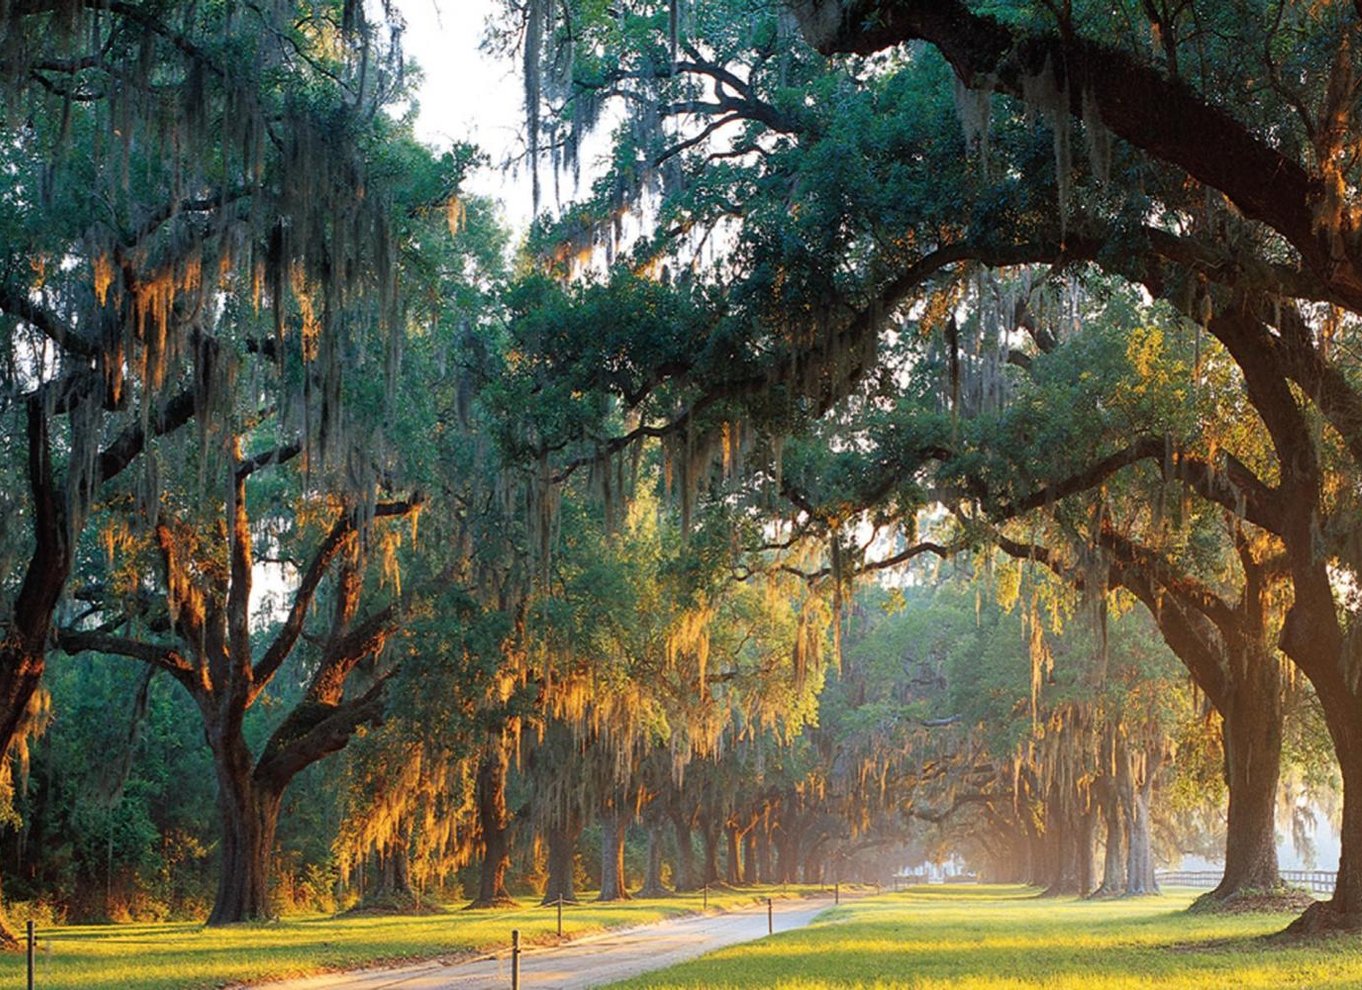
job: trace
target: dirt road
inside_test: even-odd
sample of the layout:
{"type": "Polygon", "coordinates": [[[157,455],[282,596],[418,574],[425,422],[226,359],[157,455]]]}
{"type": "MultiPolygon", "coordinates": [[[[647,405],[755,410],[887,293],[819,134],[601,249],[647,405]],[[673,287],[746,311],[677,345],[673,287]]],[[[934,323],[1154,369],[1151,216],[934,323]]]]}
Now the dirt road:
{"type": "MultiPolygon", "coordinates": [[[[685,961],[726,946],[758,939],[767,936],[767,908],[763,905],[751,909],[691,917],[597,935],[558,946],[526,949],[521,957],[521,987],[528,990],[584,990],[685,961]]],[[[510,986],[510,948],[503,953],[452,965],[430,962],[389,969],[327,974],[305,979],[259,985],[261,990],[507,990],[510,986]]],[[[775,901],[772,907],[775,932],[803,927],[832,905],[832,897],[775,901]]]]}

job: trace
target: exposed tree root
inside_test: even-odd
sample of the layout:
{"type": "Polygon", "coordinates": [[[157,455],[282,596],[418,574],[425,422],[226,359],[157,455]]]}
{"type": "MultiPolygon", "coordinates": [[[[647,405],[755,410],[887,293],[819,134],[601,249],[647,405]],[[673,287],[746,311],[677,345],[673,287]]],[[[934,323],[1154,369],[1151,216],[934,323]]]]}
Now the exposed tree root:
{"type": "Polygon", "coordinates": [[[1276,938],[1289,941],[1305,939],[1336,933],[1354,933],[1362,931],[1362,913],[1351,913],[1342,911],[1331,901],[1319,901],[1312,904],[1276,938]]]}
{"type": "Polygon", "coordinates": [[[1227,913],[1306,911],[1317,903],[1309,894],[1299,888],[1282,883],[1269,888],[1239,888],[1223,894],[1217,889],[1206,893],[1197,898],[1188,909],[1189,913],[1207,914],[1227,913]]]}
{"type": "Polygon", "coordinates": [[[488,899],[479,898],[467,904],[463,910],[492,909],[507,909],[519,907],[519,903],[508,895],[502,895],[488,899]]]}

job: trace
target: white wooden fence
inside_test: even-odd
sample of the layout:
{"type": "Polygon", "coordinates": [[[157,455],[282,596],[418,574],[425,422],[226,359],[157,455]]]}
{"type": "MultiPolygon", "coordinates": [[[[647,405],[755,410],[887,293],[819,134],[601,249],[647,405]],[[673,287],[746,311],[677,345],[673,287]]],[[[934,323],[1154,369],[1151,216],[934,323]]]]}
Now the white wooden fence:
{"type": "MultiPolygon", "coordinates": [[[[1338,873],[1330,871],[1282,870],[1279,875],[1284,882],[1302,887],[1316,894],[1332,895],[1338,873]]],[[[1159,871],[1156,875],[1156,879],[1160,886],[1179,886],[1211,889],[1219,885],[1222,875],[1221,871],[1159,871]]]]}

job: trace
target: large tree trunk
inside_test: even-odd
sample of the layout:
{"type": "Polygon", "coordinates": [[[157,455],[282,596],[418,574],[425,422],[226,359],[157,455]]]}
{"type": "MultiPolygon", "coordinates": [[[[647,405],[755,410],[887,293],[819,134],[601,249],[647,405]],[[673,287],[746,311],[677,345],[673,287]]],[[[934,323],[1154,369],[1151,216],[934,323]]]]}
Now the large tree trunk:
{"type": "Polygon", "coordinates": [[[674,810],[671,814],[677,850],[677,871],[674,883],[677,891],[688,891],[698,889],[701,884],[697,881],[691,822],[683,813],[674,810]]]}
{"type": "Polygon", "coordinates": [[[480,760],[476,781],[476,801],[483,848],[478,897],[467,907],[478,908],[513,906],[514,902],[504,885],[505,874],[509,864],[509,820],[505,793],[508,758],[501,738],[496,738],[489,743],[480,760]]]}
{"type": "MultiPolygon", "coordinates": [[[[49,432],[50,424],[46,399],[41,391],[28,399],[26,410],[28,466],[34,545],[19,591],[0,647],[0,760],[7,756],[16,738],[25,731],[29,708],[43,675],[53,616],[72,569],[72,558],[65,492],[55,481],[49,432]]],[[[0,910],[0,950],[17,949],[20,941],[9,929],[0,910]]]]}
{"type": "Polygon", "coordinates": [[[1203,901],[1227,901],[1241,894],[1270,892],[1280,887],[1275,832],[1275,811],[1282,741],[1282,704],[1280,678],[1274,657],[1262,656],[1254,659],[1266,670],[1257,674],[1258,685],[1242,684],[1222,714],[1226,781],[1229,794],[1224,874],[1221,883],[1203,901]]]}
{"type": "Polygon", "coordinates": [[[1127,822],[1128,836],[1127,879],[1126,894],[1141,895],[1159,893],[1155,877],[1150,810],[1154,771],[1153,761],[1149,760],[1143,776],[1137,778],[1131,767],[1127,771],[1128,784],[1123,787],[1123,800],[1127,822]]]}
{"type": "Polygon", "coordinates": [[[625,847],[625,835],[629,824],[628,817],[616,807],[611,807],[603,815],[601,823],[602,861],[601,887],[598,900],[605,902],[631,899],[626,885],[624,859],[625,847]]]}
{"type": "Polygon", "coordinates": [[[720,826],[716,824],[706,823],[701,829],[704,857],[704,885],[716,885],[720,879],[718,865],[718,861],[720,826]]]}
{"type": "Polygon", "coordinates": [[[214,926],[261,920],[270,917],[269,884],[270,864],[283,791],[260,787],[252,776],[251,758],[237,721],[229,719],[228,727],[213,726],[209,729],[218,787],[217,801],[222,832],[217,894],[207,925],[214,926]]]}
{"type": "Polygon", "coordinates": [[[576,859],[576,845],[582,829],[580,818],[573,813],[565,822],[550,825],[546,831],[548,851],[547,860],[547,877],[542,905],[555,904],[560,898],[565,902],[577,901],[574,879],[576,859]]]}
{"type": "Polygon", "coordinates": [[[364,891],[361,903],[365,905],[389,910],[415,907],[416,898],[410,882],[410,863],[406,842],[401,836],[403,831],[400,827],[397,831],[399,837],[383,848],[377,857],[376,882],[364,891]]]}
{"type": "Polygon", "coordinates": [[[759,883],[758,862],[758,828],[754,825],[745,835],[743,846],[742,873],[742,884],[749,886],[753,886],[759,883]]]}
{"type": "Polygon", "coordinates": [[[1100,898],[1121,896],[1126,890],[1126,836],[1119,798],[1114,780],[1105,775],[1094,787],[1099,812],[1104,826],[1105,835],[1102,882],[1092,896],[1100,898]]]}
{"type": "Polygon", "coordinates": [[[1245,576],[1243,595],[1231,621],[1221,621],[1221,632],[1228,655],[1220,668],[1227,673],[1217,706],[1221,716],[1228,804],[1224,874],[1217,888],[1200,898],[1194,907],[1205,908],[1232,901],[1242,895],[1259,896],[1281,890],[1276,849],[1275,810],[1281,759],[1283,708],[1283,671],[1267,636],[1267,613],[1270,588],[1266,571],[1243,540],[1238,545],[1245,576]]]}
{"type": "MultiPolygon", "coordinates": [[[[1362,728],[1360,714],[1355,711],[1350,726],[1354,731],[1348,732],[1341,743],[1336,735],[1336,745],[1343,781],[1343,799],[1340,860],[1335,890],[1330,900],[1310,910],[1328,918],[1329,928],[1362,929],[1362,728]]],[[[1308,925],[1311,921],[1304,916],[1300,920],[1308,925]]]]}
{"type": "Polygon", "coordinates": [[[1340,767],[1343,785],[1343,803],[1340,836],[1340,859],[1335,889],[1331,899],[1313,904],[1287,930],[1292,932],[1307,933],[1325,931],[1362,929],[1362,707],[1353,697],[1343,696],[1341,691],[1326,700],[1324,692],[1319,692],[1340,767]]]}
{"type": "Polygon", "coordinates": [[[647,826],[646,870],[644,883],[636,896],[654,898],[671,896],[671,893],[662,882],[663,846],[662,823],[652,819],[647,826]]]}

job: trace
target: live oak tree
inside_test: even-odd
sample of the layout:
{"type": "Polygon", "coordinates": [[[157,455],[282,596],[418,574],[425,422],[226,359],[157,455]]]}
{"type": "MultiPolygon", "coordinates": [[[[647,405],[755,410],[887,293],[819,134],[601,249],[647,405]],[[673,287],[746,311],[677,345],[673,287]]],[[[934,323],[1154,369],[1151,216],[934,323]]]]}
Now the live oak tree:
{"type": "MultiPolygon", "coordinates": [[[[682,258],[686,235],[724,218],[738,229],[739,247],[725,262],[730,299],[757,303],[777,284],[784,320],[748,326],[789,329],[813,312],[862,379],[873,359],[873,332],[932,277],[969,262],[1090,262],[1167,300],[1225,344],[1244,376],[1245,393],[1273,439],[1280,482],[1249,472],[1197,491],[1285,542],[1294,602],[1282,643],[1319,692],[1341,762],[1353,761],[1356,707],[1344,675],[1349,612],[1340,606],[1328,569],[1348,565],[1346,517],[1327,478],[1356,469],[1349,445],[1357,406],[1344,347],[1357,305],[1349,116],[1356,103],[1357,12],[1346,4],[1279,10],[1021,5],[984,12],[964,3],[811,0],[790,5],[805,37],[824,52],[875,53],[908,41],[896,59],[834,62],[823,86],[805,56],[762,13],[740,5],[688,17],[685,5],[657,5],[630,16],[558,20],[551,5],[532,5],[527,100],[548,91],[585,93],[570,122],[589,122],[592,95],[620,93],[645,110],[583,230],[607,231],[605,219],[637,199],[642,177],[679,209],[665,232],[682,258]],[[837,124],[887,94],[944,95],[955,87],[971,157],[944,143],[896,143],[892,135],[924,118],[891,110],[856,132],[884,138],[849,155],[837,124]],[[811,219],[809,243],[847,266],[833,274],[797,251],[744,253],[760,242],[763,181],[790,175],[778,203],[795,222],[811,219]],[[826,149],[826,183],[800,184],[797,150],[816,162],[826,149]],[[921,162],[944,147],[956,166],[935,169],[926,188],[911,181],[921,162]],[[853,205],[877,188],[893,201],[878,215],[859,215],[853,205]],[[693,161],[695,199],[671,195],[693,161]],[[930,224],[932,202],[949,208],[947,221],[930,224]],[[1320,554],[1319,533],[1340,533],[1320,554]],[[864,181],[879,166],[890,181],[864,181]],[[929,48],[951,67],[943,77],[929,48]]],[[[1351,924],[1360,914],[1353,856],[1346,852],[1333,905],[1312,911],[1310,922],[1351,924]]],[[[690,377],[699,395],[733,395],[734,389],[690,377]]],[[[730,339],[767,343],[784,338],[758,332],[730,339]]],[[[834,374],[823,380],[839,394],[848,383],[834,374]]],[[[770,376],[752,392],[779,393],[770,376]]],[[[796,380],[773,360],[780,382],[796,380]]]]}
{"type": "MultiPolygon", "coordinates": [[[[413,600],[401,594],[396,519],[415,518],[426,497],[419,491],[394,491],[405,470],[394,390],[401,368],[391,342],[408,331],[405,310],[389,309],[395,266],[367,293],[359,286],[333,297],[298,270],[280,307],[304,324],[299,337],[250,336],[262,323],[249,298],[226,296],[216,318],[242,351],[222,347],[181,375],[196,375],[206,390],[196,434],[164,450],[155,503],[124,496],[101,512],[109,579],[87,590],[92,607],[58,632],[58,644],[67,652],[93,651],[139,660],[169,673],[187,690],[199,711],[216,772],[221,833],[218,893],[208,922],[221,925],[270,915],[269,875],[283,793],[301,770],[344,747],[361,726],[380,720],[390,668],[383,664],[385,645],[413,600]],[[245,716],[285,670],[303,686],[302,695],[256,752],[245,735],[245,716]],[[257,544],[280,573],[278,627],[266,637],[252,587],[259,580],[257,544]],[[364,362],[388,374],[343,381],[341,368],[364,362]],[[330,626],[307,633],[308,618],[325,601],[330,626]],[[382,605],[371,605],[374,588],[392,584],[382,605]],[[264,366],[248,376],[237,372],[241,360],[264,366]]],[[[395,231],[393,251],[416,254],[420,237],[450,236],[444,213],[460,166],[451,159],[393,184],[395,162],[418,163],[400,132],[388,132],[367,163],[371,190],[395,231]]],[[[352,233],[338,216],[317,249],[340,253],[352,233]]]]}
{"type": "Polygon", "coordinates": [[[1030,510],[994,542],[1006,552],[1047,565],[1092,595],[1122,587],[1140,599],[1221,719],[1230,802],[1224,878],[1207,901],[1231,900],[1242,893],[1257,896],[1279,888],[1275,848],[1275,811],[1286,686],[1283,668],[1271,641],[1280,619],[1285,569],[1276,540],[1225,516],[1221,509],[1189,499],[1167,479],[1200,472],[1215,448],[1228,449],[1252,463],[1266,454],[1253,440],[1253,415],[1242,407],[1224,352],[1192,331],[1179,333],[1176,324],[1161,328],[1157,321],[1121,328],[1114,342],[1126,356],[1104,385],[1093,347],[1102,333],[1092,317],[1083,333],[1093,340],[1086,349],[1079,338],[1061,341],[1031,362],[997,434],[980,434],[981,447],[1008,448],[1012,469],[1028,476],[1018,484],[1001,471],[991,482],[990,504],[1004,516],[1023,504],[1030,510]],[[1040,480],[1046,473],[1074,479],[1082,472],[1056,467],[1055,440],[1062,434],[1067,457],[1081,450],[1077,463],[1102,464],[1104,450],[1086,445],[1105,431],[1109,448],[1120,451],[1132,435],[1176,435],[1182,468],[1142,474],[1126,466],[1118,474],[1095,470],[1088,479],[1097,485],[1062,496],[1059,485],[1040,480]],[[1102,410],[1096,422],[1083,426],[1082,407],[1102,410]],[[1166,404],[1185,404],[1197,419],[1191,430],[1184,414],[1166,404]],[[1057,526],[1037,526],[1037,516],[1052,516],[1057,526]],[[1046,507],[1036,506],[1035,490],[1045,492],[1046,507]],[[1076,348],[1068,372],[1063,352],[1076,348]],[[1177,354],[1194,343],[1196,353],[1177,354]]]}
{"type": "Polygon", "coordinates": [[[5,336],[6,445],[20,450],[24,495],[6,510],[6,550],[19,569],[6,577],[3,605],[6,629],[0,656],[0,747],[9,750],[41,676],[55,616],[68,584],[89,511],[112,480],[135,475],[134,496],[151,513],[160,497],[159,469],[147,449],[195,418],[212,418],[225,400],[225,380],[236,353],[280,349],[298,322],[308,349],[325,355],[331,316],[320,303],[371,288],[376,305],[391,284],[386,196],[363,197],[367,176],[360,147],[372,131],[378,109],[394,95],[396,50],[386,29],[352,5],[270,10],[229,5],[168,10],[135,2],[110,6],[39,3],[6,6],[1,27],[6,191],[0,209],[5,254],[0,264],[0,300],[5,336]],[[224,298],[272,309],[274,329],[226,330],[216,311],[224,298]],[[320,301],[308,319],[296,320],[295,293],[320,301]]]}
{"type": "Polygon", "coordinates": [[[199,710],[216,772],[221,835],[218,892],[209,924],[221,924],[269,916],[269,862],[283,794],[298,772],[344,746],[360,726],[380,718],[386,673],[375,669],[362,686],[347,682],[363,663],[378,660],[401,612],[397,602],[363,609],[368,556],[360,540],[379,540],[385,520],[409,516],[419,508],[420,498],[376,502],[367,513],[360,504],[341,502],[325,514],[320,538],[314,538],[280,629],[258,649],[249,605],[255,559],[253,532],[261,523],[249,513],[247,479],[273,456],[245,458],[238,447],[230,461],[230,493],[217,504],[222,515],[213,536],[214,523],[166,511],[154,529],[165,612],[151,615],[150,627],[164,626],[169,636],[127,636],[120,629],[134,620],[109,608],[98,627],[62,630],[58,640],[66,652],[90,650],[143,661],[167,672],[189,692],[199,710]],[[334,579],[330,624],[316,635],[317,651],[303,699],[288,712],[257,755],[244,737],[244,717],[302,643],[305,621],[326,578],[334,579]]]}
{"type": "MultiPolygon", "coordinates": [[[[1016,20],[1002,21],[960,3],[796,3],[806,37],[822,49],[869,52],[918,38],[942,52],[966,88],[1035,97],[1034,80],[1050,78],[1041,102],[1060,136],[1080,119],[1087,130],[1105,129],[1145,159],[1221,196],[1237,210],[1217,244],[1211,210],[1191,229],[1156,225],[1137,239],[1140,251],[1103,264],[1187,305],[1178,288],[1204,280],[1200,317],[1231,354],[1244,377],[1245,392],[1272,438],[1279,481],[1251,475],[1235,487],[1258,494],[1241,514],[1282,539],[1295,595],[1282,636],[1282,648],[1315,684],[1345,777],[1344,844],[1338,884],[1332,900],[1307,912],[1301,927],[1356,926],[1362,914],[1362,878],[1357,869],[1357,706],[1346,672],[1353,665],[1346,632],[1353,622],[1330,577],[1330,566],[1350,569],[1347,530],[1326,479],[1332,471],[1354,472],[1355,390],[1346,358],[1330,344],[1336,333],[1347,334],[1358,306],[1350,122],[1355,116],[1358,12],[1344,3],[1295,12],[1285,19],[1266,7],[1216,17],[1215,31],[1189,8],[1148,7],[1140,21],[1157,27],[1160,46],[1153,52],[1122,29],[1110,33],[1108,13],[1071,6],[1056,14],[1024,9],[1016,20]],[[1228,54],[1250,52],[1268,86],[1250,91],[1228,54]],[[1215,266],[1228,239],[1242,255],[1231,268],[1215,266]],[[1287,130],[1272,134],[1268,121],[1286,124],[1287,130]],[[1341,535],[1321,545],[1320,533],[1341,535]],[[1322,435],[1311,422],[1328,424],[1322,435]]],[[[1071,177],[1061,154],[1061,186],[1071,177]]]]}

